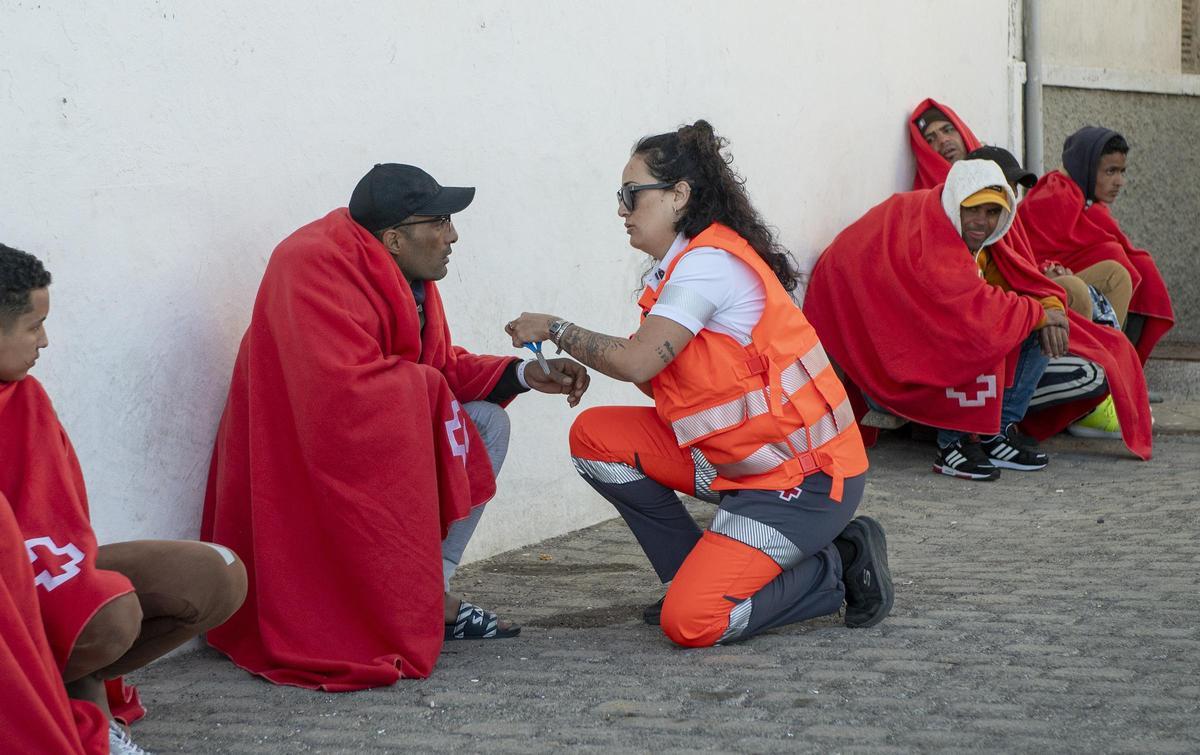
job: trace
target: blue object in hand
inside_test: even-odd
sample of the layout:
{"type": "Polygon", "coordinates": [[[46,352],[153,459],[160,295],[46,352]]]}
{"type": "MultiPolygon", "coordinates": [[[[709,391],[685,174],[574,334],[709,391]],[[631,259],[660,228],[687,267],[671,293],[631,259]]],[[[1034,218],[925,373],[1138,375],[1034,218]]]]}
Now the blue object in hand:
{"type": "Polygon", "coordinates": [[[530,349],[534,354],[538,364],[548,378],[551,373],[550,369],[542,353],[542,341],[537,342],[525,342],[524,347],[530,349]]]}

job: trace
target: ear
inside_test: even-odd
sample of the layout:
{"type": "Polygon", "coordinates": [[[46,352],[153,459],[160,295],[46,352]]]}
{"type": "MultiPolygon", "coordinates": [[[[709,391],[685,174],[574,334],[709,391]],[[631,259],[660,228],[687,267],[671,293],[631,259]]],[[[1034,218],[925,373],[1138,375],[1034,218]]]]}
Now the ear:
{"type": "Polygon", "coordinates": [[[674,195],[674,205],[677,212],[681,212],[686,207],[691,195],[691,185],[686,181],[681,180],[676,183],[673,189],[674,195]]]}

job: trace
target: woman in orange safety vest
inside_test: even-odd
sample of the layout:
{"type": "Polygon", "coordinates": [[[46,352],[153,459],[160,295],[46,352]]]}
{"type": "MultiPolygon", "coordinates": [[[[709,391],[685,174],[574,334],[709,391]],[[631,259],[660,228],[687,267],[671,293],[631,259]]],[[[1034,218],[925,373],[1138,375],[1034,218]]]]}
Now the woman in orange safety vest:
{"type": "Polygon", "coordinates": [[[846,601],[846,626],[873,626],[889,613],[893,598],[883,530],[873,518],[853,516],[864,490],[867,457],[846,396],[815,333],[789,294],[797,282],[791,259],[751,205],[743,185],[723,152],[726,142],[703,121],[640,140],[623,170],[618,209],[632,244],[654,260],[640,300],[641,325],[632,338],[604,335],[553,315],[525,313],[505,326],[514,344],[549,340],[584,364],[615,379],[633,382],[654,398],[654,407],[617,406],[593,408],[579,415],[570,432],[571,455],[578,473],[620,512],[668,589],[664,599],[646,609],[644,617],[680,645],[696,647],[745,639],[770,628],[837,612],[846,601]],[[711,526],[702,533],[675,491],[719,504],[711,526]]]}

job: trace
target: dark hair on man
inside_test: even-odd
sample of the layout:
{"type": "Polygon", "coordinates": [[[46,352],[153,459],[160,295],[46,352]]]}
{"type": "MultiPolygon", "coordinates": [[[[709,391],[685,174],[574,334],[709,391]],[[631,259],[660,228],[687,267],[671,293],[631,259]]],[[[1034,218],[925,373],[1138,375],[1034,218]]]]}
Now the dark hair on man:
{"type": "Polygon", "coordinates": [[[49,286],[51,282],[51,276],[39,259],[28,253],[0,244],[0,327],[9,328],[18,317],[31,309],[31,291],[49,286]]]}
{"type": "Polygon", "coordinates": [[[675,226],[676,231],[693,238],[714,222],[722,223],[738,233],[767,264],[787,291],[794,291],[798,282],[792,256],[777,240],[775,232],[769,228],[751,204],[742,179],[731,167],[732,158],[723,152],[729,141],[716,135],[711,125],[706,120],[698,120],[694,124],[682,126],[674,132],[645,137],[636,144],[632,154],[643,157],[651,174],[661,182],[687,181],[691,188],[691,196],[675,226]]]}
{"type": "Polygon", "coordinates": [[[1104,145],[1100,153],[1101,157],[1105,155],[1115,153],[1128,154],[1130,148],[1124,137],[1119,134],[1115,134],[1104,145]]]}

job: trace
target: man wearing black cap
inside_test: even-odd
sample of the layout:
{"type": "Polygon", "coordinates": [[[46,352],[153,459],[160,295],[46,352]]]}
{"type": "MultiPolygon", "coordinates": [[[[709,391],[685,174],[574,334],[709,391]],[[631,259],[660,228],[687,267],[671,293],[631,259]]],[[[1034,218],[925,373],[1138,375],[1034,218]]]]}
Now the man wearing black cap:
{"type": "Polygon", "coordinates": [[[356,185],[348,204],[285,238],[270,258],[239,353],[211,467],[202,529],[217,543],[239,543],[254,555],[246,559],[254,596],[224,630],[209,634],[208,641],[243,667],[276,682],[337,691],[389,684],[401,676],[428,676],[444,640],[514,637],[520,629],[449,593],[449,582],[486,501],[495,493],[495,477],[507,449],[509,425],[503,406],[527,389],[564,395],[574,407],[590,382],[585,368],[569,359],[549,359],[545,366],[511,357],[475,355],[453,344],[436,282],[444,277],[457,234],[451,217],[473,201],[474,188],[441,186],[426,172],[411,165],[379,164],[356,185]]]}

